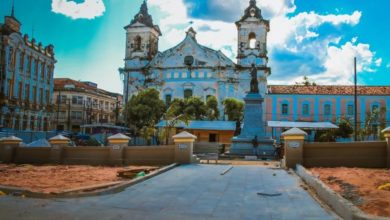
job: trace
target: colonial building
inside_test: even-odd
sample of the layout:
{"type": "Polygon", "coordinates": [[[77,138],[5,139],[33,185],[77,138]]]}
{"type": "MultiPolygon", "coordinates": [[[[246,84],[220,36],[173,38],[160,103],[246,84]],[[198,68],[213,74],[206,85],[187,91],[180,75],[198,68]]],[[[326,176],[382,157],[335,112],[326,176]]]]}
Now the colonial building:
{"type": "Polygon", "coordinates": [[[55,105],[54,122],[56,124],[57,130],[64,130],[76,132],[79,132],[82,125],[101,124],[117,124],[120,120],[122,101],[122,95],[106,91],[98,88],[96,83],[88,82],[81,82],[66,78],[57,78],[53,81],[55,85],[54,90],[54,100],[55,105]]]}
{"type": "Polygon", "coordinates": [[[54,55],[54,48],[51,44],[45,47],[40,43],[37,42],[34,38],[30,39],[26,34],[22,36],[21,30],[21,24],[14,15],[14,10],[12,10],[11,16],[5,16],[4,24],[0,24],[0,120],[0,124],[5,128],[17,130],[45,131],[50,129],[53,114],[53,110],[51,100],[51,95],[53,91],[53,74],[56,61],[54,55]]]}
{"type": "Polygon", "coordinates": [[[271,72],[267,65],[268,60],[267,53],[267,34],[269,30],[269,21],[263,19],[261,11],[256,5],[256,0],[251,0],[249,7],[245,10],[244,15],[236,24],[238,32],[238,39],[237,64],[230,59],[221,52],[204,46],[198,43],[195,30],[191,27],[186,33],[186,37],[176,46],[161,53],[158,49],[159,38],[162,34],[158,26],[153,23],[152,16],[147,12],[149,11],[145,0],[141,6],[140,10],[126,27],[126,44],[125,67],[119,71],[124,77],[124,99],[126,103],[131,96],[137,94],[140,90],[151,87],[158,89],[162,99],[168,103],[175,98],[184,98],[192,96],[197,96],[206,100],[208,96],[215,96],[221,105],[222,101],[229,97],[243,98],[249,90],[250,74],[253,64],[257,70],[260,92],[263,97],[266,92],[267,78],[271,72]]]}
{"type": "MultiPolygon", "coordinates": [[[[279,137],[281,132],[288,127],[284,126],[271,125],[271,122],[330,122],[336,125],[341,118],[347,118],[354,123],[355,117],[354,86],[311,86],[293,85],[289,86],[283,85],[271,85],[266,96],[266,116],[267,126],[270,125],[268,129],[269,134],[273,133],[273,137],[279,137]]],[[[390,86],[358,86],[357,91],[357,123],[359,128],[370,126],[373,136],[379,136],[381,130],[390,125],[390,86]],[[376,115],[371,115],[375,110],[379,113],[376,115]]],[[[314,139],[315,132],[311,132],[312,139],[314,139]]]]}

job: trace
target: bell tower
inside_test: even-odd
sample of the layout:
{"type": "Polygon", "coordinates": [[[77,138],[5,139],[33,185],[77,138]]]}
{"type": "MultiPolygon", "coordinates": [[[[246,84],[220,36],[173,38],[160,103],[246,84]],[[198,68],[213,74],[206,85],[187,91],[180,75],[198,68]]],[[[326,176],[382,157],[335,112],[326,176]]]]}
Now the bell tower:
{"type": "Polygon", "coordinates": [[[158,46],[159,36],[161,36],[161,32],[158,26],[153,24],[152,16],[148,13],[148,9],[146,1],[144,0],[140,8],[140,11],[135,15],[130,24],[125,27],[126,33],[126,51],[125,60],[129,60],[138,59],[141,61],[151,61],[158,51],[158,46]]]}
{"type": "Polygon", "coordinates": [[[125,67],[120,69],[120,73],[123,77],[124,87],[124,100],[126,104],[133,95],[137,94],[145,86],[146,76],[148,72],[145,68],[156,55],[158,52],[158,47],[159,37],[161,36],[161,32],[158,26],[153,24],[152,16],[148,13],[148,9],[146,0],[144,0],[139,11],[130,22],[130,24],[125,27],[126,33],[125,67]]]}
{"type": "Polygon", "coordinates": [[[238,64],[243,67],[250,67],[253,63],[257,66],[266,66],[268,61],[267,52],[267,34],[270,30],[269,21],[264,19],[261,14],[261,10],[256,6],[256,0],[250,0],[250,4],[248,8],[246,8],[245,13],[241,19],[235,23],[238,30],[238,49],[237,56],[238,64]]]}

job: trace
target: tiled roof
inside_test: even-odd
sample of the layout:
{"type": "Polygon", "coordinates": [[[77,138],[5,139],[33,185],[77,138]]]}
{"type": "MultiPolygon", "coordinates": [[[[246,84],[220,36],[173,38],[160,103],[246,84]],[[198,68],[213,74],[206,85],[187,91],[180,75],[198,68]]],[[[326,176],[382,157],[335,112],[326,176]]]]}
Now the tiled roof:
{"type": "Polygon", "coordinates": [[[65,85],[74,85],[76,89],[77,88],[82,88],[87,89],[96,90],[96,88],[85,83],[78,81],[67,78],[55,78],[54,81],[54,88],[57,89],[64,89],[65,87],[65,85]]]}
{"type": "Polygon", "coordinates": [[[107,91],[102,89],[97,89],[99,88],[86,84],[88,83],[78,81],[68,78],[55,78],[54,81],[54,89],[55,91],[62,90],[80,90],[97,92],[103,94],[111,96],[120,96],[120,94],[115,93],[107,91]],[[75,89],[66,89],[65,86],[68,85],[74,85],[75,89]]]}
{"type": "MultiPolygon", "coordinates": [[[[319,85],[315,86],[293,85],[269,85],[268,90],[269,94],[305,94],[328,95],[354,95],[354,86],[347,86],[319,85]]],[[[390,86],[358,86],[357,93],[358,91],[358,95],[390,95],[390,86]]]]}

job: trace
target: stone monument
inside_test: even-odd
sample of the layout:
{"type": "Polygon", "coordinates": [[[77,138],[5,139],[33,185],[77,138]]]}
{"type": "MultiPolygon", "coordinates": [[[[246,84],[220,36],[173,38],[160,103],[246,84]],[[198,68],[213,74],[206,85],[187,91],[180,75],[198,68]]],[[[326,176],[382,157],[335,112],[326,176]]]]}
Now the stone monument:
{"type": "Polygon", "coordinates": [[[273,156],[274,148],[274,141],[270,138],[265,137],[265,125],[263,119],[263,108],[262,106],[264,99],[259,93],[258,83],[257,76],[257,69],[254,64],[252,64],[251,73],[250,91],[244,99],[245,103],[244,112],[244,118],[243,127],[241,133],[237,136],[232,139],[232,146],[230,150],[230,154],[237,155],[253,155],[253,146],[252,141],[256,135],[258,138],[258,151],[261,157],[268,157],[273,156]]]}

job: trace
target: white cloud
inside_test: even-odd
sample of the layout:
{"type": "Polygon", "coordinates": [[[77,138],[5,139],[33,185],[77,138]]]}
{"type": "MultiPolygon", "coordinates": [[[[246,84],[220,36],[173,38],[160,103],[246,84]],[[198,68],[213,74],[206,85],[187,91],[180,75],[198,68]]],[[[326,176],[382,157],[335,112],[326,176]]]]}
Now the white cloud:
{"type": "Polygon", "coordinates": [[[93,19],[97,17],[102,16],[105,11],[105,6],[103,2],[103,0],[84,0],[84,2],[80,3],[70,0],[52,0],[52,11],[55,13],[63,14],[64,15],[72,18],[73,19],[93,19]]]}
{"type": "Polygon", "coordinates": [[[354,71],[354,57],[358,58],[357,59],[357,72],[375,72],[375,67],[381,66],[382,58],[375,58],[375,53],[370,50],[370,46],[367,44],[357,43],[353,43],[353,38],[352,41],[346,43],[340,47],[332,46],[328,47],[327,53],[328,55],[324,64],[326,71],[319,75],[314,77],[315,81],[321,84],[333,84],[337,81],[337,84],[351,84],[354,71]]]}
{"type": "MultiPolygon", "coordinates": [[[[350,77],[353,72],[353,56],[358,57],[359,64],[358,71],[373,72],[382,64],[382,59],[376,57],[369,44],[360,43],[357,36],[347,42],[340,33],[321,33],[319,29],[322,25],[326,24],[339,30],[347,26],[353,26],[358,24],[362,16],[361,11],[356,11],[350,14],[332,14],[322,15],[315,12],[302,12],[292,16],[296,9],[295,0],[264,0],[257,3],[261,9],[263,16],[271,21],[271,30],[268,36],[268,48],[270,60],[269,64],[273,71],[269,83],[276,83],[292,81],[306,75],[319,83],[328,84],[348,84],[352,81],[350,77]],[[287,55],[294,57],[289,60],[276,58],[287,55]]],[[[233,22],[223,21],[217,18],[192,18],[188,16],[188,10],[196,4],[190,1],[182,0],[148,0],[149,5],[158,9],[164,17],[158,22],[163,33],[162,40],[163,49],[167,49],[179,43],[185,37],[185,31],[190,25],[190,21],[194,21],[192,25],[198,33],[197,38],[199,43],[223,52],[234,60],[237,49],[237,30],[233,22]],[[206,26],[210,28],[199,28],[206,26]]],[[[221,0],[216,0],[211,2],[214,8],[219,4],[221,10],[227,12],[240,10],[241,16],[250,1],[234,0],[228,0],[228,4],[221,0]]],[[[224,20],[232,20],[227,15],[224,20]]],[[[236,16],[235,20],[241,18],[236,16]]]]}
{"type": "Polygon", "coordinates": [[[386,66],[386,68],[389,68],[390,70],[390,64],[389,62],[386,66]]]}

